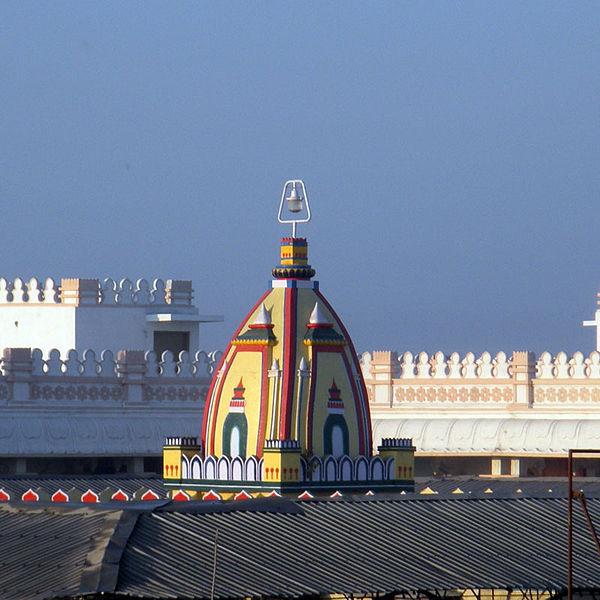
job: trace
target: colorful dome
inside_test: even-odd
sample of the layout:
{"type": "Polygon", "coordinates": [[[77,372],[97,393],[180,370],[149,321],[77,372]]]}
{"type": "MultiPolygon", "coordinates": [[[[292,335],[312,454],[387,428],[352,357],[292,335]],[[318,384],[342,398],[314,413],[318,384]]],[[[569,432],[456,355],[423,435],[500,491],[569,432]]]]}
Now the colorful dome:
{"type": "Polygon", "coordinates": [[[297,494],[302,498],[318,494],[330,494],[409,490],[413,488],[414,448],[410,439],[384,439],[373,456],[370,415],[366,389],[356,352],[346,328],[313,279],[315,271],[308,262],[308,243],[295,235],[297,224],[310,220],[310,209],[303,182],[293,180],[285,185],[278,217],[281,223],[292,223],[294,236],[281,239],[280,263],[274,268],[272,286],[256,302],[233,336],[213,377],[203,414],[201,445],[193,438],[168,437],[163,454],[165,486],[185,491],[187,495],[206,498],[246,498],[250,495],[297,494]],[[286,191],[290,185],[289,205],[293,218],[285,219],[282,212],[286,191]],[[297,218],[305,203],[307,217],[297,218]]]}
{"type": "Polygon", "coordinates": [[[255,304],[234,335],[223,357],[207,397],[202,432],[202,442],[206,454],[219,456],[228,452],[233,456],[262,456],[265,440],[296,440],[305,454],[343,456],[370,456],[372,447],[370,417],[366,390],[355,350],[348,333],[341,320],[319,289],[318,282],[311,279],[315,272],[307,263],[307,244],[304,238],[284,238],[281,243],[281,263],[273,270],[275,277],[270,288],[255,304]],[[243,415],[231,417],[229,399],[241,377],[244,382],[246,403],[243,415]],[[329,404],[330,390],[337,388],[341,408],[332,409],[329,404]],[[235,436],[233,446],[229,436],[235,436]]]}

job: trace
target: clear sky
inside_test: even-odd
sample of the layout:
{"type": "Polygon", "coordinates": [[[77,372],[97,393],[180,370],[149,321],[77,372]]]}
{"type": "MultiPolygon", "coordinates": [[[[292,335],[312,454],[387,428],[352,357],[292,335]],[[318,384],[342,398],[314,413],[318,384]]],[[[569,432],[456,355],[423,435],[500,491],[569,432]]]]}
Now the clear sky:
{"type": "Polygon", "coordinates": [[[346,322],[359,350],[388,348],[402,351],[593,350],[594,334],[580,322],[592,316],[600,283],[600,5],[596,2],[82,2],[1,2],[0,6],[0,177],[2,272],[5,276],[166,277],[193,279],[200,311],[225,314],[226,322],[203,330],[206,349],[221,346],[269,282],[283,229],[275,222],[281,183],[288,178],[304,178],[312,201],[314,221],[299,231],[310,238],[310,256],[323,290],[346,322]]]}

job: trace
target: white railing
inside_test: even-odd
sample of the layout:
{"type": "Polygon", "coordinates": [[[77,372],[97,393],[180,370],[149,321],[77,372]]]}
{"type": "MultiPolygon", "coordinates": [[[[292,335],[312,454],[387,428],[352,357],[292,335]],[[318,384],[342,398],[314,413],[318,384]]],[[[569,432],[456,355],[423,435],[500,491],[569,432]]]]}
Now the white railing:
{"type": "Polygon", "coordinates": [[[0,280],[0,304],[60,304],[68,301],[68,296],[79,293],[86,297],[89,303],[108,305],[136,305],[140,306],[161,305],[191,305],[193,292],[191,282],[187,281],[155,278],[150,280],[142,278],[133,281],[128,278],[117,280],[106,278],[101,282],[96,279],[87,280],[63,279],[59,283],[49,277],[42,281],[34,277],[27,280],[18,277],[11,281],[3,277],[0,280]]]}
{"type": "Polygon", "coordinates": [[[487,351],[477,357],[470,352],[462,357],[456,352],[449,355],[439,352],[429,355],[423,351],[415,355],[408,351],[400,355],[387,351],[364,352],[359,359],[373,409],[433,405],[437,404],[459,409],[463,407],[470,408],[476,405],[503,405],[516,404],[527,405],[531,408],[548,403],[569,405],[580,404],[600,409],[600,353],[594,350],[587,357],[579,351],[570,356],[563,351],[554,355],[544,351],[537,359],[532,352],[514,352],[509,357],[502,351],[493,356],[487,351]]]}
{"type": "Polygon", "coordinates": [[[198,351],[192,357],[186,352],[181,352],[176,361],[170,351],[164,352],[159,360],[154,352],[124,350],[117,352],[116,356],[109,350],[104,350],[98,355],[89,349],[80,354],[72,349],[63,357],[56,349],[50,352],[45,360],[40,349],[8,348],[4,350],[0,368],[0,407],[21,406],[72,406],[74,402],[106,405],[169,402],[169,407],[184,406],[193,403],[203,404],[212,375],[223,353],[198,351]]]}

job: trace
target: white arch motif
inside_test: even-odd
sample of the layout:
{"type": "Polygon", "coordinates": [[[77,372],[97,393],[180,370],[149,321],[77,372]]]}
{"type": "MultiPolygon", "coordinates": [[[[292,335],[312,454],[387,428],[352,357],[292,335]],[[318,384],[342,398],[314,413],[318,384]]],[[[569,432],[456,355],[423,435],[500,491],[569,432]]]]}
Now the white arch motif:
{"type": "Polygon", "coordinates": [[[230,469],[231,465],[229,457],[223,456],[218,459],[217,466],[217,474],[219,480],[226,480],[230,479],[230,469]]]}
{"type": "Polygon", "coordinates": [[[339,468],[339,478],[343,481],[351,481],[353,478],[353,470],[354,472],[352,460],[346,455],[341,458],[339,468]]]}
{"type": "Polygon", "coordinates": [[[184,479],[188,479],[189,477],[189,470],[190,472],[188,458],[184,455],[182,455],[181,460],[181,478],[184,479]]]}
{"type": "Polygon", "coordinates": [[[216,464],[216,459],[212,456],[208,456],[205,460],[204,464],[205,468],[205,479],[212,480],[216,479],[216,471],[217,473],[216,464]]]}
{"type": "Polygon", "coordinates": [[[245,477],[247,481],[257,481],[257,474],[259,470],[258,467],[258,462],[255,456],[250,456],[246,461],[245,465],[246,469],[245,477]]]}
{"type": "Polygon", "coordinates": [[[324,465],[324,469],[325,473],[324,480],[329,481],[337,481],[337,462],[335,458],[330,455],[325,461],[324,465]]]}
{"type": "Polygon", "coordinates": [[[244,462],[242,458],[237,455],[231,462],[231,479],[234,480],[239,481],[243,480],[244,476],[244,462]]]}
{"type": "Polygon", "coordinates": [[[200,458],[196,455],[192,458],[191,465],[191,475],[192,479],[202,479],[202,463],[200,458]]]}
{"type": "Polygon", "coordinates": [[[359,457],[356,461],[355,471],[356,475],[356,479],[359,481],[366,481],[368,478],[369,468],[367,460],[365,457],[359,457]]]}
{"type": "Polygon", "coordinates": [[[379,481],[384,479],[384,465],[382,460],[378,457],[374,457],[371,461],[371,479],[375,480],[379,480],[379,481]]]}

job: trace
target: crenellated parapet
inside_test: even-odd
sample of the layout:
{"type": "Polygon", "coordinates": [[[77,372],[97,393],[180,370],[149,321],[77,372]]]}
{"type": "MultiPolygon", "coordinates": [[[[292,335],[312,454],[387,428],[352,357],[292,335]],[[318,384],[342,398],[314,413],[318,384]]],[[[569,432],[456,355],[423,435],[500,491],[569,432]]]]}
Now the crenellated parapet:
{"type": "MultiPolygon", "coordinates": [[[[72,349],[65,354],[61,354],[57,349],[50,350],[47,360],[40,349],[31,349],[31,355],[32,375],[42,377],[113,377],[118,375],[119,358],[110,350],[104,350],[99,353],[89,349],[82,352],[72,349]]],[[[160,357],[153,351],[140,352],[143,357],[143,372],[147,377],[168,378],[211,377],[214,369],[222,354],[220,351],[207,352],[200,350],[192,354],[185,351],[180,352],[176,359],[171,351],[164,351],[160,357]]],[[[10,360],[11,351],[6,357],[6,350],[2,365],[3,371],[10,360]]],[[[126,361],[124,355],[121,362],[126,361]]],[[[15,349],[6,349],[10,351],[15,349]]]]}
{"type": "Polygon", "coordinates": [[[213,372],[221,356],[221,352],[210,352],[198,351],[192,355],[182,351],[176,359],[170,351],[165,351],[160,358],[153,352],[123,350],[114,355],[112,351],[106,349],[97,355],[92,349],[79,353],[72,349],[62,356],[58,350],[51,350],[46,360],[41,350],[25,348],[6,348],[3,353],[0,368],[0,405],[27,404],[56,406],[62,403],[82,402],[92,404],[122,404],[140,402],[157,403],[168,401],[172,405],[183,402],[203,402],[213,372]]]}
{"type": "Polygon", "coordinates": [[[43,280],[33,277],[27,280],[18,277],[12,280],[1,277],[0,282],[0,304],[25,304],[48,305],[58,304],[81,305],[99,305],[172,306],[191,306],[193,298],[192,282],[188,280],[161,279],[157,278],[149,280],[142,278],[134,281],[127,278],[117,280],[110,278],[103,279],[63,278],[58,282],[51,278],[43,280]]]}
{"type": "Polygon", "coordinates": [[[553,356],[548,352],[543,352],[540,356],[536,364],[536,378],[541,379],[557,379],[561,380],[576,379],[600,379],[600,352],[592,351],[587,358],[580,352],[575,352],[571,357],[564,352],[560,352],[553,356]]]}
{"type": "Polygon", "coordinates": [[[527,407],[544,404],[586,404],[597,402],[600,410],[600,352],[594,351],[586,357],[579,351],[570,356],[561,351],[555,355],[545,352],[537,358],[532,352],[516,351],[509,357],[502,351],[493,356],[487,351],[476,357],[472,352],[462,356],[455,352],[449,355],[439,352],[430,355],[425,352],[414,354],[408,351],[402,354],[386,351],[364,352],[360,358],[361,367],[372,406],[384,408],[436,405],[442,405],[457,409],[461,407],[511,405],[527,407]]]}

